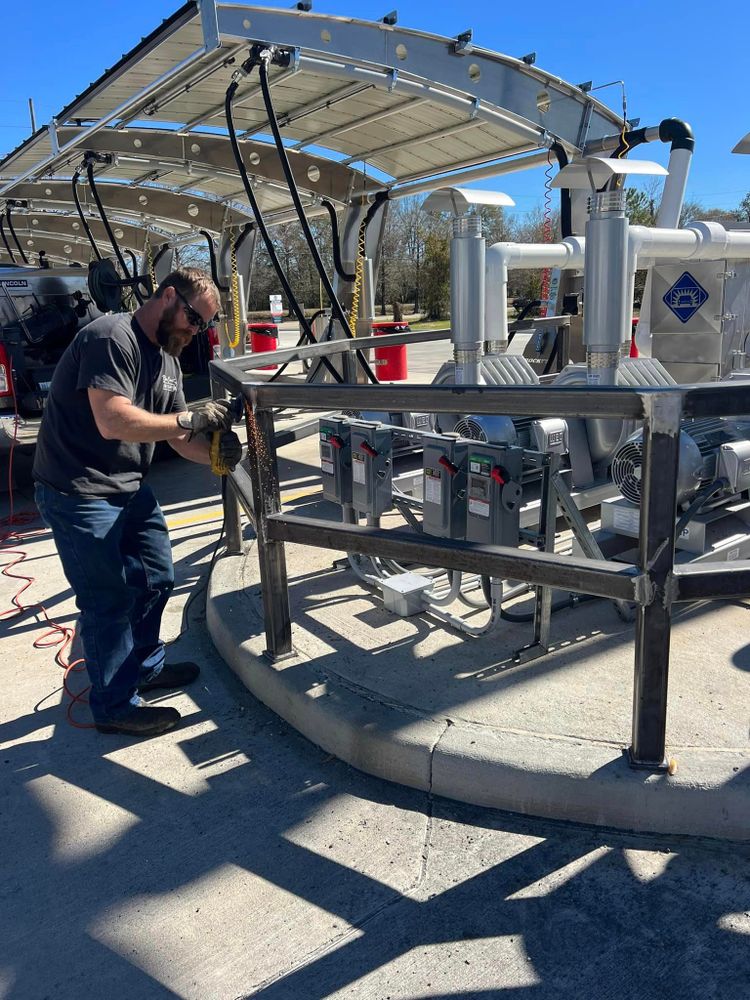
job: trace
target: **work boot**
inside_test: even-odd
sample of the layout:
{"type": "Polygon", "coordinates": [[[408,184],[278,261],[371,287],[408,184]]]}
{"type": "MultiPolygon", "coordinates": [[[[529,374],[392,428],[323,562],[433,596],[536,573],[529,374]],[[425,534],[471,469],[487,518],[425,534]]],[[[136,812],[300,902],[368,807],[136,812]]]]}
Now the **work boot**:
{"type": "Polygon", "coordinates": [[[142,680],[138,684],[138,692],[142,693],[156,689],[171,689],[184,687],[191,683],[199,676],[200,668],[194,662],[180,662],[171,664],[165,663],[157,674],[142,680]]]}
{"type": "Polygon", "coordinates": [[[144,706],[135,706],[125,715],[117,719],[96,723],[96,729],[102,733],[111,733],[135,736],[155,736],[174,728],[179,722],[181,718],[180,714],[176,709],[169,707],[154,707],[144,706]]]}

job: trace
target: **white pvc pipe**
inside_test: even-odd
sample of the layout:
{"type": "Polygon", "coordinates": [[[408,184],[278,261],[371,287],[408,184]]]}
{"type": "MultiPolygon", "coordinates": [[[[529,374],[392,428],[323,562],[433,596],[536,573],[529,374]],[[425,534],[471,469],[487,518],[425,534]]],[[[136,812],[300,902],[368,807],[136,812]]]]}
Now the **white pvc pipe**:
{"type": "Polygon", "coordinates": [[[671,149],[668,166],[668,175],[665,181],[661,200],[657,214],[656,226],[660,228],[678,228],[682,209],[692,157],[692,150],[681,148],[671,149]]]}
{"type": "Polygon", "coordinates": [[[683,229],[666,229],[631,226],[629,233],[630,252],[635,255],[641,267],[645,262],[658,259],[694,260],[750,259],[750,231],[727,230],[718,222],[696,222],[683,229]]]}
{"type": "Polygon", "coordinates": [[[508,342],[507,286],[509,269],[544,267],[556,267],[562,269],[580,268],[584,267],[585,241],[582,237],[570,237],[560,243],[540,244],[498,243],[487,249],[485,264],[485,341],[508,342]]]}
{"type": "MultiPolygon", "coordinates": [[[[632,288],[636,268],[652,264],[656,260],[699,260],[750,259],[750,231],[727,230],[718,222],[696,222],[684,229],[630,226],[628,240],[628,279],[632,288]]],[[[485,315],[485,341],[508,342],[507,286],[509,269],[553,267],[564,269],[583,268],[585,263],[585,237],[570,237],[560,243],[540,244],[497,243],[486,250],[485,315]]],[[[643,337],[639,326],[638,346],[640,350],[643,337]]],[[[643,345],[649,355],[648,344],[643,345]]]]}

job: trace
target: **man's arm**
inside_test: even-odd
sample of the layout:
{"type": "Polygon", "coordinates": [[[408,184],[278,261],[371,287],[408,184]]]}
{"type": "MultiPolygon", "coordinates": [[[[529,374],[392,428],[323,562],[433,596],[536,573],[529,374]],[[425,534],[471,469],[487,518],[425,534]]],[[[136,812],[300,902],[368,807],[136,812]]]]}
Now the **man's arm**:
{"type": "Polygon", "coordinates": [[[168,443],[181,457],[201,464],[210,465],[210,442],[204,435],[196,436],[189,440],[186,432],[182,437],[169,439],[168,443]]]}
{"type": "Polygon", "coordinates": [[[107,390],[88,388],[87,393],[97,428],[104,439],[136,443],[149,443],[179,438],[186,439],[189,433],[177,423],[178,413],[154,414],[136,406],[126,397],[107,390]]]}

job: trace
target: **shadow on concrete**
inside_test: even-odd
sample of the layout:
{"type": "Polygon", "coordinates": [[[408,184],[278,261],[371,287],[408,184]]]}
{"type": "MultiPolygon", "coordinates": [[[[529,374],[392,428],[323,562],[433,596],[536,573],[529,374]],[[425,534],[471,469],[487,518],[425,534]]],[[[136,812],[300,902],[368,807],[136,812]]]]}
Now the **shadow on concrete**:
{"type": "MultiPolygon", "coordinates": [[[[61,723],[59,706],[25,716],[2,729],[0,740],[26,740],[0,752],[3,781],[3,908],[0,917],[0,965],[10,983],[5,998],[223,996],[207,981],[179,994],[163,985],[171,976],[147,954],[119,950],[95,935],[103,914],[135,905],[147,912],[149,899],[179,892],[228,864],[261,878],[348,926],[325,946],[280,962],[285,971],[261,983],[253,975],[253,951],[248,952],[244,996],[291,1000],[344,996],[367,976],[376,977],[377,988],[357,996],[462,997],[599,998],[737,1000],[745,997],[750,967],[746,938],[727,917],[750,909],[749,851],[713,844],[687,844],[675,838],[638,838],[464,807],[366,777],[326,757],[252,700],[219,662],[206,668],[214,696],[196,693],[199,715],[214,720],[216,729],[180,739],[179,748],[194,770],[242,753],[247,763],[206,779],[206,791],[191,796],[117,761],[129,742],[75,731],[61,723]],[[425,815],[424,865],[418,884],[404,892],[288,839],[287,834],[343,794],[425,815]],[[94,854],[74,860],[60,858],[60,833],[33,785],[48,776],[118,806],[137,820],[94,854]],[[513,938],[526,958],[516,988],[460,989],[468,981],[491,982],[501,943],[513,938]],[[629,852],[665,851],[665,867],[654,875],[634,872],[629,852]],[[518,852],[495,861],[494,838],[519,837],[518,852]],[[422,959],[416,972],[407,965],[415,954],[435,949],[435,963],[422,959]],[[456,853],[472,856],[479,871],[464,872],[456,853]],[[33,740],[34,732],[56,722],[52,738],[33,740]]],[[[250,898],[237,920],[263,922],[250,898]]],[[[218,961],[233,932],[231,919],[216,947],[218,961]]],[[[196,913],[191,933],[201,934],[201,917],[196,913]]],[[[159,936],[158,922],[147,933],[159,936]]]]}

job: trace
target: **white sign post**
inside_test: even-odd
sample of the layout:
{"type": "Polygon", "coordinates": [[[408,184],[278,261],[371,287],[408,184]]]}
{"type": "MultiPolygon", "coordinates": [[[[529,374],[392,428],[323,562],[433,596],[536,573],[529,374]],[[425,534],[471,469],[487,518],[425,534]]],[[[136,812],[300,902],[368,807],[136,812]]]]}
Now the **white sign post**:
{"type": "Polygon", "coordinates": [[[278,321],[282,317],[283,313],[282,298],[280,294],[274,294],[269,296],[270,308],[274,321],[278,321]]]}

